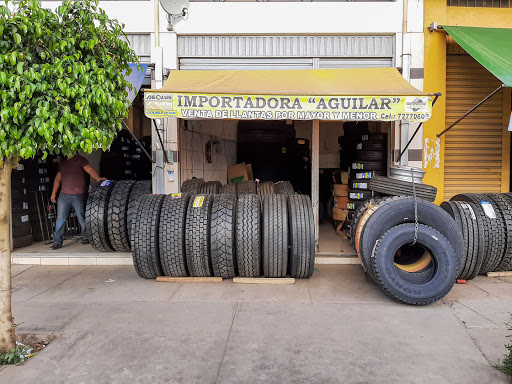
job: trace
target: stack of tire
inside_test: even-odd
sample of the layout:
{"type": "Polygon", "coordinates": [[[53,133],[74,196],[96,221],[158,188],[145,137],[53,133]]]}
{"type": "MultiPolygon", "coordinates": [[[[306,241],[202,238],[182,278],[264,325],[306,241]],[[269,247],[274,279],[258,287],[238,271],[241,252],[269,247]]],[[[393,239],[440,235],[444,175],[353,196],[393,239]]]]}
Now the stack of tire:
{"type": "Polygon", "coordinates": [[[131,250],[130,235],[131,237],[131,225],[137,213],[140,197],[151,193],[151,181],[137,181],[131,180],[113,181],[109,180],[102,183],[89,193],[86,208],[86,233],[92,247],[100,252],[119,251],[127,252],[131,250]]]}
{"type": "Polygon", "coordinates": [[[361,136],[361,141],[356,145],[355,157],[351,164],[350,178],[349,183],[350,187],[349,192],[349,201],[347,205],[349,212],[348,219],[352,219],[355,211],[363,202],[377,194],[369,189],[369,181],[373,176],[386,174],[387,162],[387,154],[386,149],[387,147],[386,134],[380,133],[369,133],[361,136]]]}
{"type": "Polygon", "coordinates": [[[140,277],[151,279],[162,276],[184,277],[188,276],[201,277],[219,276],[224,278],[243,277],[259,277],[280,278],[289,275],[296,278],[310,277],[313,273],[315,256],[313,213],[309,197],[304,195],[289,196],[273,194],[266,195],[261,198],[256,194],[198,194],[183,193],[170,195],[146,195],[141,198],[135,218],[132,222],[132,251],[135,270],[140,277]]]}
{"type": "Polygon", "coordinates": [[[251,180],[236,184],[229,184],[223,185],[218,181],[212,181],[206,182],[201,178],[194,178],[184,181],[181,188],[182,193],[195,194],[208,194],[212,195],[221,194],[231,194],[235,195],[252,194],[256,194],[262,197],[266,195],[274,194],[293,195],[295,192],[293,186],[290,181],[279,181],[275,183],[271,181],[266,181],[258,183],[258,184],[251,180]]]}
{"type": "Polygon", "coordinates": [[[382,195],[395,196],[413,196],[433,202],[436,198],[437,194],[437,188],[430,185],[408,181],[400,180],[389,177],[380,176],[374,175],[368,183],[368,188],[375,193],[378,193],[382,195]]]}
{"type": "Polygon", "coordinates": [[[27,170],[25,168],[24,164],[20,163],[11,173],[11,216],[13,248],[18,248],[28,246],[32,244],[32,229],[30,223],[30,216],[29,211],[31,199],[27,191],[29,179],[27,170]]]}
{"type": "Polygon", "coordinates": [[[353,225],[355,248],[366,272],[386,293],[399,302],[415,305],[425,305],[440,300],[450,291],[456,280],[463,262],[464,245],[460,227],[446,211],[434,204],[423,199],[407,197],[387,197],[385,198],[373,198],[361,205],[354,215],[353,225]]]}
{"type": "Polygon", "coordinates": [[[469,193],[456,195],[448,202],[442,202],[441,207],[446,210],[455,221],[462,233],[464,239],[461,265],[458,276],[459,279],[470,280],[480,274],[491,272],[508,271],[512,270],[512,194],[508,193],[501,194],[497,193],[477,194],[469,193]]]}

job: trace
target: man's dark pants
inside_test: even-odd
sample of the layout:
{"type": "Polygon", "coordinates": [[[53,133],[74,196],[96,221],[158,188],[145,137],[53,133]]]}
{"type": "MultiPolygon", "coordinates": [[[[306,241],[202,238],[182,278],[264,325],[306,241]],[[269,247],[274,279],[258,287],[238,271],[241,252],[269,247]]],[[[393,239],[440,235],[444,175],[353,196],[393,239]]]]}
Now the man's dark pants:
{"type": "Polygon", "coordinates": [[[84,194],[68,194],[60,193],[57,203],[57,218],[54,239],[54,243],[57,244],[62,245],[65,228],[66,219],[70,209],[73,208],[80,224],[81,228],[82,239],[86,239],[85,232],[85,224],[84,201],[84,194]]]}

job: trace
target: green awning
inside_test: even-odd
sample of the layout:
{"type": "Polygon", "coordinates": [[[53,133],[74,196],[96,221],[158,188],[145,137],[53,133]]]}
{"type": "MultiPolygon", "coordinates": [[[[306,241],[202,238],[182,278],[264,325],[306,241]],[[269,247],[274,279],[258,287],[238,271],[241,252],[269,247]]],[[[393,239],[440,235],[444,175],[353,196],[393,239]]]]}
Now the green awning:
{"type": "Polygon", "coordinates": [[[512,29],[498,28],[464,27],[462,26],[443,26],[442,28],[470,55],[508,87],[512,87],[512,29]]]}

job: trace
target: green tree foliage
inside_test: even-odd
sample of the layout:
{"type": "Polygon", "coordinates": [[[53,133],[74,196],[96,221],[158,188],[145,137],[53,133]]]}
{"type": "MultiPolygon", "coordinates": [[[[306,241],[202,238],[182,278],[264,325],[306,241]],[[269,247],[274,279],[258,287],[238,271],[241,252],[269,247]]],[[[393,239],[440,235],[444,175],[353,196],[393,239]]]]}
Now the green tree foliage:
{"type": "Polygon", "coordinates": [[[128,82],[124,78],[123,71],[130,72],[129,62],[138,62],[137,57],[128,45],[121,23],[110,19],[102,9],[98,8],[98,0],[65,1],[54,11],[42,8],[38,0],[7,1],[0,8],[0,159],[11,156],[25,158],[33,157],[37,151],[68,155],[80,150],[88,152],[100,147],[106,149],[114,138],[128,112],[126,102],[128,82]]]}

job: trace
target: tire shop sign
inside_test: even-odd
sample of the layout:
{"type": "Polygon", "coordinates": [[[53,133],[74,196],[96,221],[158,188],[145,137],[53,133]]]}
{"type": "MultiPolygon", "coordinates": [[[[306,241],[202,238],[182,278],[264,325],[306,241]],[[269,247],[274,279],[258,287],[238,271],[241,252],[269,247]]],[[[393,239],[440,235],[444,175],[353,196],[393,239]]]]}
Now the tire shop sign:
{"type": "Polygon", "coordinates": [[[360,121],[385,121],[406,120],[416,122],[425,122],[431,117],[432,107],[431,97],[425,96],[299,96],[277,95],[240,95],[185,93],[172,93],[146,92],[144,97],[145,113],[148,118],[156,118],[173,117],[195,119],[227,119],[252,120],[256,119],[267,120],[337,120],[360,121]]]}

